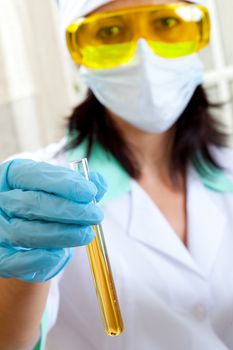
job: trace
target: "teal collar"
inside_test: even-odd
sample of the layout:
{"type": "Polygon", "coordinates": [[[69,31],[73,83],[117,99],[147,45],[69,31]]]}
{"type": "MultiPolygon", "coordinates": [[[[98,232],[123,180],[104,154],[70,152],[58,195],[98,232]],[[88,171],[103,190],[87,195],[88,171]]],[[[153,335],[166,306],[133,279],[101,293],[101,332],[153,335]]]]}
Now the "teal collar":
{"type": "MultiPolygon", "coordinates": [[[[105,151],[99,144],[96,144],[93,149],[91,156],[89,159],[89,164],[91,171],[99,171],[107,180],[109,189],[103,201],[106,202],[130,191],[131,189],[132,181],[130,177],[115,158],[110,153],[105,151]]],[[[213,191],[222,193],[233,192],[233,180],[226,173],[215,168],[211,165],[203,161],[201,157],[196,156],[193,162],[194,167],[199,175],[204,186],[213,191]]],[[[67,159],[69,162],[82,159],[86,157],[87,142],[83,142],[80,146],[68,151],[66,154],[67,159]]]]}
{"type": "MultiPolygon", "coordinates": [[[[108,190],[104,198],[103,202],[105,202],[120,196],[121,194],[129,192],[131,189],[131,179],[128,174],[121,166],[117,160],[108,152],[106,152],[98,143],[94,147],[90,157],[88,160],[89,162],[89,166],[91,171],[98,171],[104,176],[108,183],[108,190]]],[[[67,160],[70,162],[81,159],[86,157],[86,153],[87,145],[84,141],[80,146],[68,151],[66,154],[67,160]]]]}
{"type": "Polygon", "coordinates": [[[204,186],[216,192],[225,193],[229,192],[233,192],[233,180],[231,176],[224,171],[217,168],[205,161],[203,159],[198,153],[194,158],[193,163],[194,167],[199,175],[202,182],[204,186]]]}

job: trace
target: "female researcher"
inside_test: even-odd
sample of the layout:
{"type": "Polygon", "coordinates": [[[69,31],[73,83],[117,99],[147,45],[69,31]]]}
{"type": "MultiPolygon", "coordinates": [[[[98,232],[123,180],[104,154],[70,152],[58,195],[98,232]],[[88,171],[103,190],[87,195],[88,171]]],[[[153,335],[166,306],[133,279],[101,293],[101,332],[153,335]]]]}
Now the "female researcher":
{"type": "Polygon", "coordinates": [[[86,101],[75,110],[69,122],[70,136],[57,145],[53,145],[32,155],[22,154],[19,159],[1,164],[0,199],[0,325],[0,349],[18,349],[33,348],[40,336],[44,337],[44,322],[39,333],[40,321],[46,308],[49,332],[47,344],[48,349],[155,350],[186,349],[219,350],[233,349],[233,261],[232,254],[233,240],[232,227],[233,202],[231,174],[232,152],[222,147],[224,139],[208,112],[208,103],[202,88],[203,70],[196,52],[207,44],[209,35],[208,12],[203,6],[205,1],[184,2],[161,0],[60,0],[60,6],[64,28],[75,22],[68,30],[69,49],[90,91],[86,101]],[[109,338],[104,334],[91,278],[85,250],[77,249],[73,254],[70,248],[90,243],[94,236],[90,226],[101,221],[103,217],[102,210],[105,214],[104,229],[126,330],[119,338],[109,338]],[[107,188],[101,174],[93,173],[89,182],[68,169],[68,161],[81,158],[87,153],[93,170],[98,170],[107,178],[109,190],[101,209],[91,203],[95,196],[99,201],[107,188]]]}

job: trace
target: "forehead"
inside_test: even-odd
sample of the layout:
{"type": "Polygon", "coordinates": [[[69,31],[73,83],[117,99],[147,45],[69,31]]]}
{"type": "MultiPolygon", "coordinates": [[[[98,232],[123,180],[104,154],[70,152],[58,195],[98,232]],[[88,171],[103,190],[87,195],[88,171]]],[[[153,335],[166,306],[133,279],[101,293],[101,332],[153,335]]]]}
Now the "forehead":
{"type": "Polygon", "coordinates": [[[135,6],[145,5],[162,4],[176,3],[180,2],[184,2],[186,1],[174,0],[129,0],[115,0],[117,1],[112,1],[105,5],[100,7],[101,8],[96,9],[93,13],[98,13],[108,11],[115,10],[132,7],[135,6]]]}

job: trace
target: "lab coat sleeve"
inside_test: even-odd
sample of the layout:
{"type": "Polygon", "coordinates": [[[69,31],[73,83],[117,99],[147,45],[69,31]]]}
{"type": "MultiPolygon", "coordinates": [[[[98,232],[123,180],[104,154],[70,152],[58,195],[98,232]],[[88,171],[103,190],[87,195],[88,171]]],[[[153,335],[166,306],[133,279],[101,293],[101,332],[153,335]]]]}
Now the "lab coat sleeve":
{"type": "MultiPolygon", "coordinates": [[[[34,350],[40,350],[44,349],[47,333],[49,332],[56,322],[57,317],[59,308],[59,281],[62,275],[62,273],[51,281],[51,285],[46,307],[41,323],[40,332],[40,339],[37,344],[34,348],[34,350]]],[[[26,152],[14,155],[5,160],[6,161],[16,159],[30,159],[39,162],[47,162],[54,165],[63,166],[67,167],[68,165],[65,158],[64,152],[61,152],[65,145],[65,139],[62,139],[59,143],[53,144],[46,147],[35,152],[26,152]]]]}
{"type": "Polygon", "coordinates": [[[39,162],[47,162],[54,165],[64,166],[67,167],[68,165],[63,150],[66,143],[66,138],[63,138],[60,142],[48,145],[47,147],[43,148],[40,149],[34,152],[24,152],[17,154],[11,156],[6,159],[5,162],[10,160],[17,159],[30,159],[39,162]]]}

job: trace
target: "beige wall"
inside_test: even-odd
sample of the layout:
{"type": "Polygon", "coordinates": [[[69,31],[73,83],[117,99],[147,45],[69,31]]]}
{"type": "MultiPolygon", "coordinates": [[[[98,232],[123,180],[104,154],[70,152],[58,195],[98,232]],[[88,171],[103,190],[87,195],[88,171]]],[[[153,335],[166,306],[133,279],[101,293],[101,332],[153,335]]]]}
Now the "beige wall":
{"type": "Polygon", "coordinates": [[[4,159],[8,155],[26,150],[33,150],[59,139],[64,132],[64,116],[68,114],[73,100],[73,93],[67,68],[65,64],[64,52],[58,31],[58,19],[55,5],[53,0],[0,0],[0,159],[4,159]]]}
{"type": "MultiPolygon", "coordinates": [[[[57,140],[64,134],[64,116],[68,115],[72,106],[81,97],[74,93],[71,69],[67,63],[58,30],[58,20],[54,0],[0,0],[0,144],[0,161],[13,153],[17,153],[23,150],[32,150],[57,140]]],[[[210,96],[216,100],[229,100],[233,92],[233,45],[232,34],[233,26],[232,22],[233,0],[209,0],[217,20],[213,24],[213,44],[201,54],[207,70],[206,84],[210,92],[210,96]],[[215,39],[220,35],[220,41],[215,39]]],[[[232,127],[233,123],[233,104],[229,103],[221,113],[220,118],[232,127]]]]}

